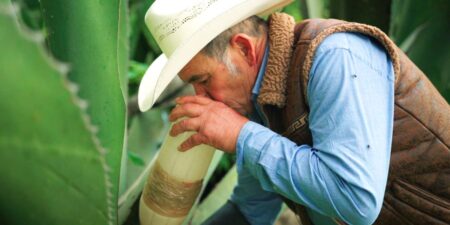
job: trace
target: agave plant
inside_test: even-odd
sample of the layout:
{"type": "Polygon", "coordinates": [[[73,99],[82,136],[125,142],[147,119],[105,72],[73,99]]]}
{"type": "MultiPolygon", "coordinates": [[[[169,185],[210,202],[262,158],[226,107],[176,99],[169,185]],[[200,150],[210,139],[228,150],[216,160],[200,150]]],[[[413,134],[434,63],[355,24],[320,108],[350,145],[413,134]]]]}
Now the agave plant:
{"type": "MultiPolygon", "coordinates": [[[[146,11],[153,1],[141,0],[80,0],[76,1],[36,0],[0,0],[0,113],[0,220],[1,224],[138,224],[136,204],[148,171],[168,129],[167,115],[172,106],[170,101],[174,96],[191,92],[182,85],[176,84],[164,95],[156,108],[146,113],[138,113],[135,96],[140,79],[148,66],[161,52],[153,38],[145,26],[143,18],[146,11]]],[[[284,9],[299,21],[305,18],[330,16],[378,25],[390,35],[429,76],[448,101],[450,98],[450,51],[448,23],[449,7],[443,0],[429,1],[412,0],[356,2],[351,1],[297,0],[284,9]]],[[[186,223],[199,224],[227,199],[236,181],[236,169],[232,170],[198,207],[194,207],[186,223]]],[[[231,167],[232,156],[223,158],[216,154],[205,183],[219,161],[223,173],[231,167]]]]}
{"type": "Polygon", "coordinates": [[[123,138],[125,110],[122,93],[120,91],[118,81],[116,87],[117,93],[113,112],[108,112],[105,116],[107,120],[119,120],[110,125],[106,123],[113,130],[112,134],[99,130],[100,123],[105,123],[104,119],[92,112],[94,98],[89,102],[81,97],[90,84],[80,85],[68,79],[76,66],[60,63],[49,56],[44,45],[44,35],[30,31],[18,20],[19,8],[3,0],[0,4],[0,35],[3,42],[2,53],[0,60],[1,82],[4,87],[0,92],[2,113],[3,117],[0,121],[2,127],[0,146],[2,193],[0,197],[0,216],[5,224],[62,224],[72,221],[76,223],[116,224],[117,219],[114,214],[117,209],[118,173],[120,169],[120,160],[122,152],[117,147],[123,144],[123,138]],[[106,138],[115,139],[113,144],[105,143],[106,138]],[[121,136],[116,140],[114,136],[121,136]]]}
{"type": "MultiPolygon", "coordinates": [[[[0,143],[0,176],[2,187],[0,198],[0,216],[2,224],[123,224],[127,218],[142,189],[148,170],[168,127],[167,115],[170,107],[161,106],[145,114],[136,113],[135,97],[136,87],[148,64],[160,51],[143,24],[143,16],[151,1],[69,1],[1,0],[0,5],[0,37],[4,42],[0,59],[0,81],[5,87],[0,92],[2,113],[0,143]],[[145,40],[147,59],[137,63],[142,45],[142,35],[145,40]],[[137,56],[129,59],[132,54],[137,56]]],[[[209,175],[222,155],[217,153],[209,175]]]]}

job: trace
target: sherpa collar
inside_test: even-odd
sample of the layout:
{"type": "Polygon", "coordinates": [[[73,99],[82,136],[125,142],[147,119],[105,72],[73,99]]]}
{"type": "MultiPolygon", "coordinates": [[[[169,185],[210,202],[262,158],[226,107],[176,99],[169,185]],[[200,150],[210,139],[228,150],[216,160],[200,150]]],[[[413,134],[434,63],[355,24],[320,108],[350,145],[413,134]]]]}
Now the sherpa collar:
{"type": "Polygon", "coordinates": [[[271,105],[275,105],[281,108],[284,107],[286,100],[286,85],[288,74],[288,69],[291,58],[294,41],[294,31],[295,23],[294,18],[284,13],[273,13],[269,20],[269,52],[268,61],[265,74],[261,86],[260,93],[258,97],[258,103],[262,105],[270,104],[271,105]]]}

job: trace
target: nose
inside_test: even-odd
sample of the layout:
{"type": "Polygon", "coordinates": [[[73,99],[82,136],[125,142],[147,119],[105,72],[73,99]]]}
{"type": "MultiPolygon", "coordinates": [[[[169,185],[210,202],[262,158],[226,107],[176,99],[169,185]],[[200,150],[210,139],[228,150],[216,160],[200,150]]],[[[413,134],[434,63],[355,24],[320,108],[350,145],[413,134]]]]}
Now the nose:
{"type": "Polygon", "coordinates": [[[193,84],[193,87],[197,96],[198,95],[204,96],[210,98],[211,98],[206,87],[205,87],[200,84],[193,84]]]}

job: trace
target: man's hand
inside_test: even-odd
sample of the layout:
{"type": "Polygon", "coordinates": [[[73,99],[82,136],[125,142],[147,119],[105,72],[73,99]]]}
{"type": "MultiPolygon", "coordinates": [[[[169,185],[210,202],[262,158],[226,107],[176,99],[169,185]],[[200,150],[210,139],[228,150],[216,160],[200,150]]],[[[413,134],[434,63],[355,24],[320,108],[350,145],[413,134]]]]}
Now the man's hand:
{"type": "Polygon", "coordinates": [[[176,99],[177,106],[171,113],[169,118],[171,122],[183,117],[190,117],[174,124],[170,132],[170,136],[175,136],[186,131],[194,131],[198,133],[194,134],[180,145],[179,150],[184,151],[201,144],[206,144],[224,151],[224,152],[231,153],[235,152],[236,142],[241,129],[248,119],[242,116],[234,110],[221,102],[214,101],[208,98],[200,96],[187,96],[176,99]]]}

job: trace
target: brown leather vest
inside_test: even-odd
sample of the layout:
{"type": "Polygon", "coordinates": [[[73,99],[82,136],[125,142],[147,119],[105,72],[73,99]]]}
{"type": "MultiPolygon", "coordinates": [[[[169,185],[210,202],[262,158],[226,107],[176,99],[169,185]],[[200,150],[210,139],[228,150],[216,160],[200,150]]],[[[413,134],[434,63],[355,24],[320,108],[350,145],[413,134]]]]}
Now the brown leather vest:
{"type": "MultiPolygon", "coordinates": [[[[372,37],[380,42],[390,56],[393,63],[396,79],[395,90],[394,128],[389,173],[385,196],[381,212],[374,224],[450,224],[450,106],[431,83],[421,70],[379,29],[373,26],[330,19],[317,19],[305,20],[297,26],[287,14],[276,13],[271,16],[269,34],[269,42],[271,49],[264,79],[262,84],[258,102],[262,105],[271,129],[280,134],[299,144],[312,144],[312,139],[308,124],[308,106],[305,92],[309,74],[315,51],[324,38],[336,32],[358,32],[372,37]],[[284,42],[291,43],[291,47],[280,49],[284,42]],[[274,57],[272,49],[277,49],[274,57]]],[[[303,206],[287,200],[289,205],[300,215],[303,225],[312,224],[309,219],[303,206]]]]}

